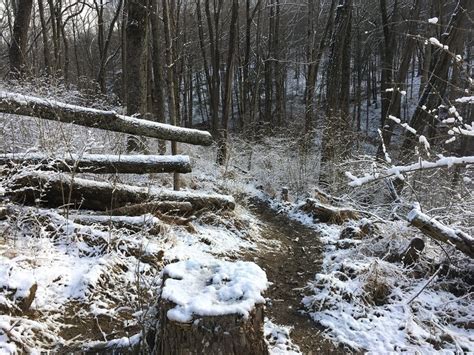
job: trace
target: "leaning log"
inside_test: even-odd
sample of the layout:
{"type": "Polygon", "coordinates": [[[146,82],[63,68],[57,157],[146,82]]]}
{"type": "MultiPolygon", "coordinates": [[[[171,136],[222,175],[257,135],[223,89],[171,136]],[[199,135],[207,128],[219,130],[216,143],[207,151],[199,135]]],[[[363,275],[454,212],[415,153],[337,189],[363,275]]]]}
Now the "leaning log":
{"type": "Polygon", "coordinates": [[[165,355],[170,354],[208,354],[212,355],[225,354],[242,354],[267,355],[268,351],[263,332],[264,312],[264,299],[261,294],[267,287],[266,275],[255,263],[239,262],[235,263],[215,260],[206,262],[189,260],[167,265],[163,273],[163,286],[157,309],[159,310],[155,331],[148,334],[149,345],[153,354],[165,355]]]}
{"type": "Polygon", "coordinates": [[[156,202],[162,201],[189,202],[195,210],[204,209],[232,209],[236,206],[234,199],[230,196],[215,194],[198,193],[183,191],[174,191],[150,187],[151,188],[120,184],[113,184],[109,182],[96,181],[73,177],[62,173],[40,172],[25,172],[12,177],[8,186],[7,196],[16,202],[34,205],[38,204],[54,208],[67,205],[71,208],[80,209],[86,209],[102,211],[151,201],[156,202]]]}
{"type": "Polygon", "coordinates": [[[10,166],[20,164],[38,165],[40,169],[82,173],[88,173],[111,174],[115,173],[132,174],[165,173],[177,172],[178,173],[188,173],[192,171],[189,157],[182,155],[169,156],[159,155],[118,155],[84,154],[80,155],[74,154],[69,154],[63,157],[54,157],[41,153],[12,153],[0,155],[0,165],[6,165],[10,166]]]}
{"type": "Polygon", "coordinates": [[[471,258],[474,258],[474,238],[460,230],[451,228],[430,217],[422,212],[421,211],[419,204],[415,204],[412,210],[407,217],[408,221],[426,235],[431,238],[444,243],[451,245],[471,258]]]}
{"type": "Polygon", "coordinates": [[[359,215],[356,211],[349,209],[337,207],[332,206],[321,203],[314,199],[307,199],[305,203],[299,207],[301,210],[313,216],[314,219],[324,223],[332,223],[341,224],[347,220],[356,220],[361,219],[359,215]]]}
{"type": "Polygon", "coordinates": [[[52,100],[46,99],[14,93],[0,91],[0,112],[10,114],[35,117],[66,123],[72,123],[78,125],[152,138],[175,141],[197,145],[211,145],[213,141],[211,134],[209,132],[186,128],[179,127],[129,116],[121,115],[114,111],[108,111],[89,108],[68,104],[52,100]]]}

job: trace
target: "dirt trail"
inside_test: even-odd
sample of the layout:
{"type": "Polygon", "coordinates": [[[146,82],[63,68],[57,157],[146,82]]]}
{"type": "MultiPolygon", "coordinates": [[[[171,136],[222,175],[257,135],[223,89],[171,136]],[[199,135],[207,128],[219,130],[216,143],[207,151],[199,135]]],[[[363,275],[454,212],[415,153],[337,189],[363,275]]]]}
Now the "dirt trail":
{"type": "Polygon", "coordinates": [[[267,307],[267,316],[277,324],[293,326],[291,337],[294,343],[299,346],[303,354],[348,354],[347,350],[338,348],[319,334],[323,328],[310,319],[309,315],[300,313],[303,307],[301,302],[303,295],[308,291],[303,289],[309,281],[313,279],[315,274],[321,270],[322,258],[322,247],[318,233],[314,230],[273,211],[263,203],[254,201],[253,206],[248,207],[259,219],[262,223],[261,235],[268,241],[274,240],[281,244],[273,247],[263,246],[256,252],[248,253],[245,258],[253,261],[265,270],[269,281],[273,283],[266,293],[266,297],[273,301],[267,307]]]}

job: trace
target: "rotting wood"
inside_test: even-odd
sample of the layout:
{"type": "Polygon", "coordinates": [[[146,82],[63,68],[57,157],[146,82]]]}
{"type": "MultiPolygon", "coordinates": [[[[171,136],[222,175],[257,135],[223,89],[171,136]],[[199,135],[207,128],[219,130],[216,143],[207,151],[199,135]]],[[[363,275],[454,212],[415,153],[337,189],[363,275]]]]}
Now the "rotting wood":
{"type": "Polygon", "coordinates": [[[420,207],[417,204],[408,215],[408,220],[411,224],[419,229],[422,233],[435,240],[451,245],[471,258],[474,258],[474,238],[460,230],[451,228],[446,226],[435,219],[421,212],[420,207]]]}
{"type": "Polygon", "coordinates": [[[180,155],[173,156],[155,155],[117,155],[85,154],[81,155],[73,154],[69,154],[64,157],[52,157],[42,153],[12,153],[0,155],[0,165],[6,165],[10,166],[23,163],[34,165],[41,165],[39,169],[58,170],[67,172],[108,174],[109,173],[137,174],[156,173],[168,173],[172,172],[187,173],[191,172],[191,164],[188,156],[180,155]]]}
{"type": "Polygon", "coordinates": [[[156,122],[118,114],[117,112],[101,110],[83,107],[21,94],[0,91],[0,112],[17,115],[36,117],[43,119],[84,126],[146,137],[168,140],[197,145],[211,145],[213,141],[211,133],[194,129],[184,128],[156,122]]]}
{"type": "Polygon", "coordinates": [[[120,184],[113,184],[109,182],[96,181],[79,178],[73,178],[67,174],[35,171],[20,174],[11,177],[7,194],[13,201],[20,203],[44,205],[50,207],[66,206],[77,208],[103,211],[111,210],[133,204],[138,204],[148,202],[172,201],[177,202],[188,202],[196,209],[235,209],[235,201],[231,196],[216,194],[199,193],[183,191],[173,191],[150,187],[151,188],[120,184]]]}
{"type": "Polygon", "coordinates": [[[313,199],[307,199],[304,205],[301,206],[300,209],[307,213],[312,214],[314,218],[321,222],[328,222],[332,223],[341,224],[347,220],[356,220],[360,219],[359,214],[354,210],[336,207],[331,206],[323,204],[313,199]]]}

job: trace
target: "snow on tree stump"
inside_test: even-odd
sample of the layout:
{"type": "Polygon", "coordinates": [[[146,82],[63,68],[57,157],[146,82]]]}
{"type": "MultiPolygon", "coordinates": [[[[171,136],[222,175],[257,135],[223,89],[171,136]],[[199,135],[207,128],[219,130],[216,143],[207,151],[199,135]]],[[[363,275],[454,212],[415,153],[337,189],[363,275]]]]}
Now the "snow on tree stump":
{"type": "Polygon", "coordinates": [[[166,265],[163,274],[163,286],[159,304],[159,311],[153,354],[268,354],[263,332],[264,318],[264,300],[262,293],[267,287],[267,280],[265,272],[255,264],[250,262],[230,262],[214,260],[201,262],[189,260],[166,265]]]}

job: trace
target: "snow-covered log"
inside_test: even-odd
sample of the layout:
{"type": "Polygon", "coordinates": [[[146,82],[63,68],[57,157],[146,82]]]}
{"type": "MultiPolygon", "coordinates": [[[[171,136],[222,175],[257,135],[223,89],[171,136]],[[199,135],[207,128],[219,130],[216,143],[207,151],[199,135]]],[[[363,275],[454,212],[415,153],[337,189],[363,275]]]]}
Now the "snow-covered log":
{"type": "Polygon", "coordinates": [[[112,215],[121,216],[135,216],[149,213],[154,214],[157,212],[170,213],[184,213],[193,211],[193,205],[189,202],[164,201],[162,202],[148,202],[126,206],[115,209],[108,212],[112,215]]]}
{"type": "Polygon", "coordinates": [[[268,351],[263,332],[264,310],[265,301],[262,295],[267,286],[267,279],[264,271],[252,262],[232,262],[213,260],[206,261],[189,260],[167,265],[163,272],[163,286],[158,307],[159,311],[155,335],[146,337],[154,340],[149,344],[155,354],[165,355],[170,354],[240,354],[267,355],[268,351]]]}
{"type": "Polygon", "coordinates": [[[215,194],[199,193],[183,191],[174,191],[152,187],[148,188],[108,182],[96,181],[79,178],[73,178],[65,173],[36,172],[21,173],[12,177],[7,194],[10,198],[19,203],[34,204],[38,203],[51,207],[55,207],[67,205],[71,207],[95,210],[108,210],[126,206],[130,204],[138,204],[146,202],[170,201],[191,203],[194,209],[232,209],[236,206],[234,199],[230,196],[215,194]]]}
{"type": "Polygon", "coordinates": [[[169,173],[173,172],[182,173],[187,173],[191,172],[191,164],[188,156],[180,155],[173,156],[153,155],[118,155],[84,154],[80,155],[74,154],[69,154],[63,157],[53,157],[40,153],[13,153],[9,154],[0,155],[0,165],[8,165],[26,163],[26,164],[41,165],[46,169],[51,169],[69,172],[73,171],[80,173],[88,172],[91,173],[130,173],[135,174],[158,173],[169,173]]]}
{"type": "Polygon", "coordinates": [[[460,230],[451,228],[430,217],[422,212],[421,211],[419,204],[415,204],[407,218],[410,223],[431,238],[454,246],[460,251],[472,258],[474,258],[474,238],[460,230]]]}
{"type": "Polygon", "coordinates": [[[209,132],[179,127],[161,123],[118,114],[117,112],[94,109],[64,103],[52,100],[46,99],[14,93],[0,91],[0,112],[18,115],[36,117],[43,119],[75,124],[88,127],[95,128],[141,136],[181,142],[197,145],[211,145],[213,140],[209,132]]]}
{"type": "Polygon", "coordinates": [[[69,215],[68,218],[72,220],[76,223],[83,225],[92,225],[96,224],[103,225],[112,226],[116,228],[124,228],[129,229],[135,231],[140,231],[144,229],[158,229],[161,225],[161,221],[157,218],[152,215],[148,214],[147,215],[135,216],[119,216],[97,215],[69,215]]]}
{"type": "Polygon", "coordinates": [[[307,213],[309,213],[316,219],[321,222],[327,222],[331,223],[342,224],[346,220],[357,220],[360,218],[359,214],[355,211],[350,209],[330,206],[322,203],[314,199],[307,199],[305,203],[299,208],[307,213]]]}
{"type": "Polygon", "coordinates": [[[352,181],[348,184],[351,186],[360,186],[376,180],[397,176],[405,173],[409,173],[421,170],[435,169],[440,168],[449,168],[453,166],[465,166],[470,164],[474,164],[474,156],[467,156],[463,157],[443,157],[434,162],[422,161],[409,165],[403,166],[394,166],[381,171],[370,174],[368,173],[361,177],[357,177],[346,171],[346,176],[352,181]]]}

